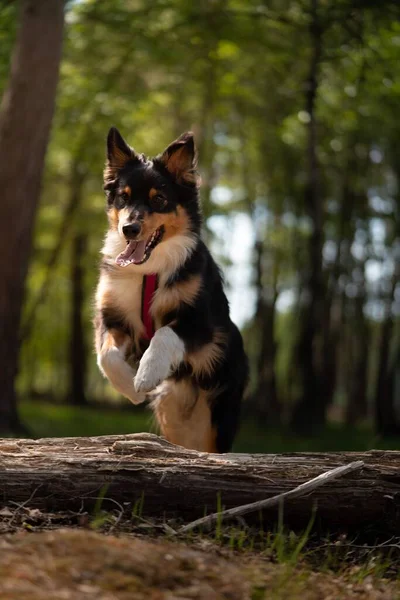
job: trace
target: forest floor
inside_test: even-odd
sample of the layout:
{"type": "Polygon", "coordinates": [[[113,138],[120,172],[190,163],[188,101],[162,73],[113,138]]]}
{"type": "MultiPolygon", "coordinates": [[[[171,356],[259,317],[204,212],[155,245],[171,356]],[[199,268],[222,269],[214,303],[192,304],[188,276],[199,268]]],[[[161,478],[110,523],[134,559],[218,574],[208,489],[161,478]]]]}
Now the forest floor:
{"type": "MultiPolygon", "coordinates": [[[[105,512],[100,503],[93,512],[45,514],[27,505],[16,505],[0,509],[0,600],[222,600],[339,600],[343,599],[376,600],[400,600],[400,539],[389,537],[377,540],[356,535],[321,535],[289,531],[276,524],[268,531],[252,528],[243,521],[229,527],[218,523],[213,531],[174,536],[179,523],[156,521],[145,518],[138,507],[129,516],[118,510],[105,512]]],[[[37,402],[22,402],[21,415],[32,437],[85,436],[152,431],[150,412],[135,409],[118,411],[104,408],[81,408],[37,402]]],[[[368,430],[347,431],[332,425],[314,439],[296,437],[287,432],[269,432],[250,422],[243,425],[235,446],[235,451],[260,452],[361,450],[373,448],[399,448],[399,440],[379,440],[368,430]]]]}
{"type": "Polygon", "coordinates": [[[137,516],[123,521],[118,514],[99,512],[95,515],[47,514],[21,506],[14,510],[4,509],[0,512],[0,600],[175,600],[335,600],[348,599],[371,600],[395,600],[400,598],[400,546],[397,540],[388,540],[387,544],[374,547],[354,544],[354,539],[342,537],[315,540],[289,532],[266,534],[243,527],[236,529],[221,528],[207,534],[195,534],[177,539],[166,524],[147,520],[137,516]]]}

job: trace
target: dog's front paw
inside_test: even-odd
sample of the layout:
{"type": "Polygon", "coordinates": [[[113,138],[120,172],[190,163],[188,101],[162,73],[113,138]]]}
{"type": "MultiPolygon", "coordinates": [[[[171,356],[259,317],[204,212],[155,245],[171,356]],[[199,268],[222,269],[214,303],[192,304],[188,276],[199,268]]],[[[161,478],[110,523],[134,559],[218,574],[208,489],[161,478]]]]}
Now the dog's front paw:
{"type": "MultiPolygon", "coordinates": [[[[147,396],[146,392],[139,392],[135,389],[134,389],[128,398],[135,405],[139,405],[143,403],[146,400],[147,396]]],[[[135,380],[134,382],[134,386],[135,388],[135,380]]]]}
{"type": "Polygon", "coordinates": [[[157,353],[152,353],[150,347],[144,354],[142,358],[136,375],[134,379],[134,385],[136,392],[141,394],[152,390],[170,375],[170,362],[164,355],[164,357],[157,353]]]}
{"type": "Polygon", "coordinates": [[[143,355],[134,381],[134,385],[136,392],[148,392],[154,389],[163,381],[168,378],[175,367],[178,366],[183,359],[185,350],[184,343],[170,327],[166,326],[160,328],[155,334],[151,341],[150,346],[143,355]]]}

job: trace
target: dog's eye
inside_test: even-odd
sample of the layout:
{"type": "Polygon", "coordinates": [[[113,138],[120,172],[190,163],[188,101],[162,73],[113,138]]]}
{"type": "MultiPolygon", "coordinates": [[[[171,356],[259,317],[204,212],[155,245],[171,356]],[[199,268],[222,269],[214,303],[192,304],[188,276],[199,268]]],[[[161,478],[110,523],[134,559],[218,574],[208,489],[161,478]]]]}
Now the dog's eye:
{"type": "Polygon", "coordinates": [[[126,204],[129,198],[129,195],[125,192],[123,192],[119,194],[115,197],[114,205],[115,203],[116,208],[120,209],[124,207],[126,204]]]}
{"type": "Polygon", "coordinates": [[[156,194],[151,198],[150,203],[151,205],[154,210],[161,210],[165,208],[167,204],[167,198],[161,194],[156,194]]]}

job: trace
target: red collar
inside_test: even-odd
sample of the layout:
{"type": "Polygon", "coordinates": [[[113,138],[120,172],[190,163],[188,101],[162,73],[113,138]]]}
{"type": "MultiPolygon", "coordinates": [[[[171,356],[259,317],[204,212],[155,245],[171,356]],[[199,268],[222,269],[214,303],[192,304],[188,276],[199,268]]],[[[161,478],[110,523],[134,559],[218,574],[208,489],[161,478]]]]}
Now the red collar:
{"type": "Polygon", "coordinates": [[[150,309],[153,297],[157,289],[158,285],[158,278],[156,274],[143,275],[142,292],[142,300],[141,315],[145,330],[144,338],[149,340],[153,337],[155,332],[153,319],[150,313],[150,309]]]}

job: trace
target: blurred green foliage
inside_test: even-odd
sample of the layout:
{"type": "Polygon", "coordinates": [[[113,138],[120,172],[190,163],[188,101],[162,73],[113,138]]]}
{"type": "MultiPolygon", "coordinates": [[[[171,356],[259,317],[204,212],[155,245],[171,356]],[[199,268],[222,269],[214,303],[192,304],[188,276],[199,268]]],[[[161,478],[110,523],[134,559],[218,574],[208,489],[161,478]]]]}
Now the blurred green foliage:
{"type": "MultiPolygon", "coordinates": [[[[92,301],[100,249],[106,225],[102,181],[106,133],[115,124],[137,150],[152,155],[161,151],[175,136],[190,128],[195,132],[200,154],[205,234],[225,268],[228,289],[236,290],[238,269],[229,250],[215,239],[215,216],[228,239],[234,217],[250,225],[249,252],[243,257],[245,321],[242,325],[253,372],[246,412],[268,421],[271,416],[286,424],[302,391],[298,346],[309,296],[310,240],[315,224],[306,205],[311,117],[315,123],[322,244],[323,314],[315,340],[317,359],[325,360],[322,373],[332,370],[327,415],[354,424],[373,419],[377,398],[385,392],[385,401],[397,406],[400,352],[397,317],[400,311],[399,200],[400,13],[397,2],[319,0],[315,16],[312,2],[296,0],[207,0],[198,4],[181,0],[81,0],[66,4],[66,34],[55,118],[48,153],[27,292],[18,388],[22,396],[64,401],[70,396],[71,274],[72,248],[76,234],[87,238],[87,250],[81,260],[84,271],[84,343],[88,355],[85,393],[88,400],[117,402],[118,398],[99,374],[92,351],[92,301]],[[320,59],[316,67],[315,116],[306,111],[316,31],[321,43],[320,59]],[[276,406],[271,406],[272,374],[276,388],[276,406]],[[386,363],[380,364],[383,345],[388,350],[386,363]],[[379,387],[379,373],[384,375],[386,387],[379,387]],[[390,334],[381,337],[386,322],[390,334]]],[[[21,404],[25,420],[38,436],[51,431],[45,423],[52,419],[55,435],[65,432],[83,434],[88,419],[96,432],[109,431],[106,413],[74,413],[69,407],[45,408],[46,417],[36,404],[21,404]]],[[[5,88],[16,25],[15,3],[0,3],[0,91],[5,88]]],[[[141,414],[132,410],[132,422],[124,414],[111,420],[115,433],[145,427],[141,414]]],[[[279,439],[253,433],[249,434],[258,449],[280,448],[279,439]]],[[[244,240],[232,239],[232,245],[240,247],[244,240]]],[[[362,448],[358,437],[350,443],[362,448]]]]}

